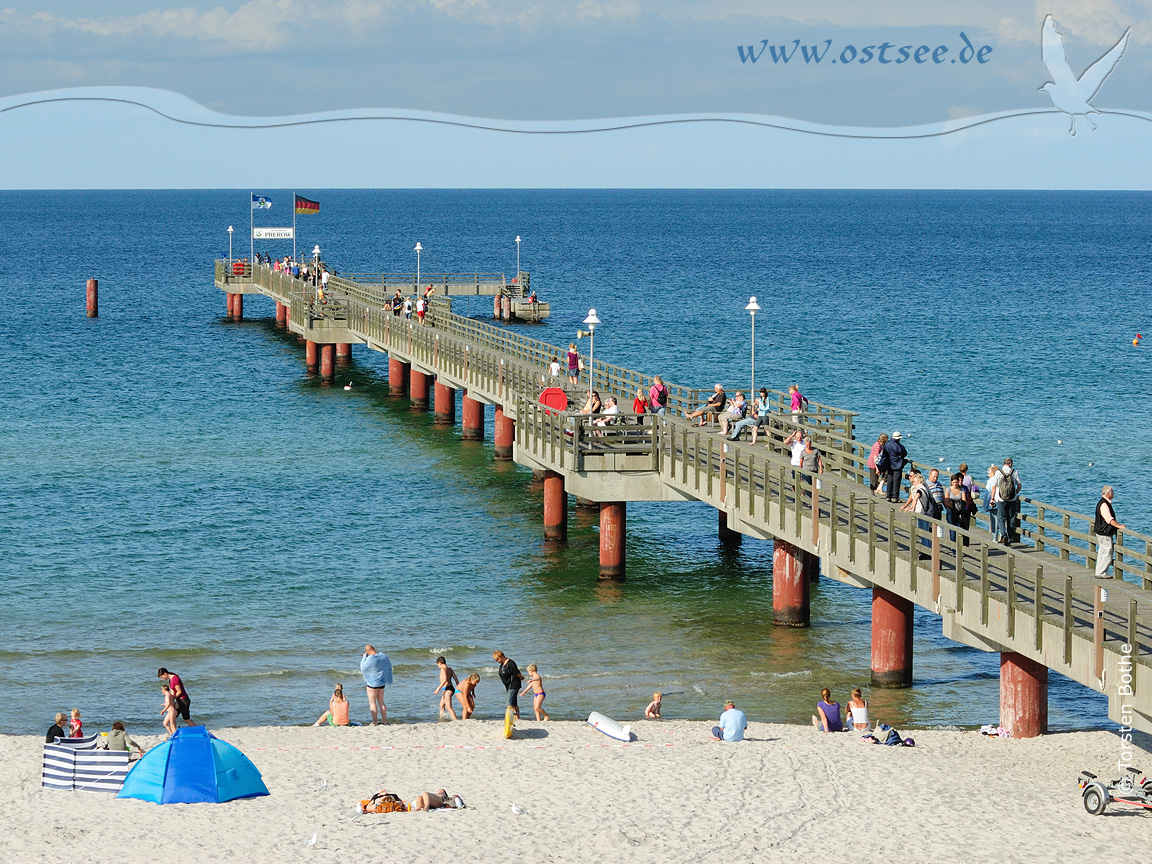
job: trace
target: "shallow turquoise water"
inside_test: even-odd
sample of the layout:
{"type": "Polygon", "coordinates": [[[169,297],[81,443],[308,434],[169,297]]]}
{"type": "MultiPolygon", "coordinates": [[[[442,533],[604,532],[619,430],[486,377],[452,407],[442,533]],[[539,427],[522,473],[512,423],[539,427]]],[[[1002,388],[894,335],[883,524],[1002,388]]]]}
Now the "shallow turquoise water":
{"type": "MultiPolygon", "coordinates": [[[[493,647],[542,668],[552,716],[635,715],[660,688],[667,716],[712,717],[731,696],[755,719],[806,721],[820,689],[868,685],[870,594],[824,581],[814,593],[810,631],[771,627],[771,545],[746,539],[737,551],[718,544],[714,511],[699,504],[630,505],[627,583],[598,586],[595,515],[573,510],[567,546],[546,545],[541,538],[541,492],[525,469],[492,461],[490,443],[465,442],[386,394],[386,357],[356,348],[352,392],[326,387],[304,373],[301,348],[273,326],[271,302],[248,297],[243,325],[223,322],[224,297],[212,286],[211,258],[227,252],[226,224],[242,225],[247,192],[3,192],[0,224],[11,253],[0,427],[0,731],[42,731],[55,711],[80,706],[89,727],[123,719],[134,731],[158,731],[160,664],[186,676],[197,718],[216,725],[311,722],[338,680],[353,694],[354,717],[366,714],[356,664],[365,641],[387,650],[397,667],[389,714],[407,720],[435,718],[435,654],[446,653],[458,672],[480,671],[479,714],[494,717],[503,707],[490,656],[493,647]],[[86,277],[101,278],[101,318],[84,318],[86,277]]],[[[757,321],[758,380],[779,388],[797,380],[812,399],[859,410],[858,436],[901,428],[915,458],[978,465],[1013,454],[1030,495],[1090,511],[1102,482],[1116,484],[1120,517],[1136,530],[1152,530],[1143,502],[1152,494],[1147,353],[1129,342],[1147,330],[1149,195],[1056,193],[316,191],[322,213],[299,221],[302,249],[318,242],[337,270],[410,270],[410,247],[423,242],[423,270],[514,271],[516,234],[523,236],[522,261],[554,316],[532,335],[567,344],[590,305],[601,315],[596,355],[695,385],[746,380],[750,334],[744,304],[755,293],[765,311],[757,321]]],[[[997,658],[947,642],[934,615],[917,612],[915,688],[872,694],[874,713],[903,724],[975,724],[997,720],[997,658]]],[[[1105,723],[1103,700],[1054,674],[1050,718],[1058,729],[1105,723]]]]}

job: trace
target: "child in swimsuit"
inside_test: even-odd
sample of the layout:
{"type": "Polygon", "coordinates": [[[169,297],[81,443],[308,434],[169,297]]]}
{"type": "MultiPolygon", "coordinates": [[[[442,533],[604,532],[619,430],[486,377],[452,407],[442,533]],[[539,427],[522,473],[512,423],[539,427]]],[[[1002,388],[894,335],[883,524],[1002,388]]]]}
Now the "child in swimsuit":
{"type": "Polygon", "coordinates": [[[476,673],[471,673],[464,681],[460,682],[460,689],[456,694],[456,698],[461,705],[462,713],[462,719],[467,719],[471,716],[475,709],[475,689],[480,680],[480,676],[476,673]]]}
{"type": "Polygon", "coordinates": [[[83,736],[81,716],[78,708],[73,708],[71,712],[71,718],[69,724],[69,737],[78,738],[83,736]]]}
{"type": "Polygon", "coordinates": [[[654,692],[652,700],[646,708],[644,715],[646,719],[661,719],[662,692],[654,692]]]}
{"type": "Polygon", "coordinates": [[[520,695],[525,695],[531,690],[533,694],[533,707],[537,721],[550,720],[549,715],[543,711],[542,706],[546,694],[543,688],[542,679],[538,672],[536,664],[531,664],[526,668],[529,673],[527,683],[520,695]]]}
{"type": "Polygon", "coordinates": [[[174,695],[167,683],[161,685],[164,695],[165,703],[161,713],[163,717],[163,727],[170,735],[174,735],[176,731],[176,708],[174,695]]]}
{"type": "Polygon", "coordinates": [[[445,657],[441,656],[435,659],[440,671],[439,685],[432,695],[442,692],[439,708],[439,715],[442,719],[447,711],[453,720],[457,720],[452,704],[452,695],[457,691],[454,685],[460,682],[454,671],[447,666],[445,657]]]}

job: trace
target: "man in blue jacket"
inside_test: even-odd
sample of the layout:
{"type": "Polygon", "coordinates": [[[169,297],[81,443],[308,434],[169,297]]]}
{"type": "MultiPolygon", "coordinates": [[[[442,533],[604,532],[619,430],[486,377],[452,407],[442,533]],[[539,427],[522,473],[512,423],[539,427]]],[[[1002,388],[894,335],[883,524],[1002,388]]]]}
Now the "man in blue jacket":
{"type": "Polygon", "coordinates": [[[893,435],[883,448],[888,473],[887,488],[887,501],[894,503],[899,503],[903,472],[908,454],[901,442],[902,437],[900,431],[894,431],[893,435]]]}
{"type": "Polygon", "coordinates": [[[366,682],[367,694],[373,725],[386,724],[386,706],[384,702],[384,692],[386,685],[393,683],[392,666],[386,654],[378,653],[371,644],[365,646],[365,652],[361,659],[360,668],[366,682]]]}

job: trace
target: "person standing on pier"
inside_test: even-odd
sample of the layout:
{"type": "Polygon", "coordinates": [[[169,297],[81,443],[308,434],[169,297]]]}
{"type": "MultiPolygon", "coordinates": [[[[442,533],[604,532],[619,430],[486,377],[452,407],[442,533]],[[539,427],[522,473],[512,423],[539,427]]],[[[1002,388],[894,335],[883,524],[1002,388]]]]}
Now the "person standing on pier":
{"type": "Polygon", "coordinates": [[[902,434],[897,429],[883,448],[883,460],[887,466],[887,490],[886,497],[888,502],[899,504],[903,472],[908,454],[906,449],[901,442],[902,434]]]}
{"type": "Polygon", "coordinates": [[[1022,485],[1018,472],[1013,467],[1013,460],[1007,457],[992,481],[995,485],[998,526],[1001,542],[1007,545],[1019,542],[1020,538],[1018,533],[1019,495],[1022,485]]]}
{"type": "Polygon", "coordinates": [[[398,288],[391,302],[391,306],[394,317],[399,317],[402,313],[404,302],[401,290],[398,288]]]}
{"type": "Polygon", "coordinates": [[[1110,484],[1102,487],[1101,498],[1096,507],[1093,531],[1097,539],[1097,556],[1094,576],[1099,579],[1109,579],[1113,578],[1107,571],[1112,563],[1115,545],[1115,538],[1119,530],[1126,530],[1126,526],[1118,522],[1112,502],[1114,491],[1110,484]]]}
{"type": "Polygon", "coordinates": [[[580,360],[575,343],[570,343],[566,358],[569,384],[578,384],[579,378],[579,364],[580,360]]]}
{"type": "Polygon", "coordinates": [[[666,414],[668,403],[669,401],[667,388],[659,375],[655,375],[652,380],[652,384],[649,390],[649,409],[653,414],[662,415],[666,414]]]}
{"type": "Polygon", "coordinates": [[[365,646],[365,651],[360,664],[360,668],[365,680],[367,696],[373,725],[381,725],[386,723],[386,706],[384,702],[385,687],[393,683],[392,666],[386,654],[378,653],[371,644],[365,646]]]}
{"type": "Polygon", "coordinates": [[[889,438],[886,433],[882,433],[877,440],[872,446],[867,463],[870,473],[870,490],[873,494],[877,494],[881,483],[881,476],[882,470],[880,465],[877,460],[889,438]]]}

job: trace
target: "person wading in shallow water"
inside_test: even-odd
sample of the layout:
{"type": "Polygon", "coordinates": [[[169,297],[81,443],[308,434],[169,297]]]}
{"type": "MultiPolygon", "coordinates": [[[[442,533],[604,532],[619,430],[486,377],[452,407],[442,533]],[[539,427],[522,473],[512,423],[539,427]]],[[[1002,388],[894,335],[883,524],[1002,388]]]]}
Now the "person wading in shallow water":
{"type": "Polygon", "coordinates": [[[180,717],[190,726],[194,725],[190,718],[190,697],[179,675],[170,672],[162,666],[158,671],[158,675],[168,686],[173,696],[173,706],[175,710],[175,716],[180,717]]]}

